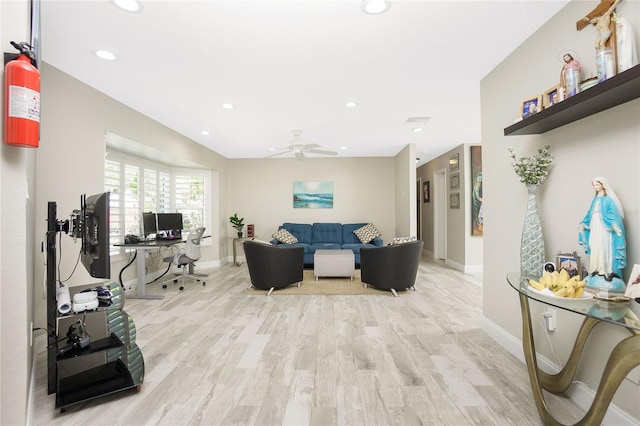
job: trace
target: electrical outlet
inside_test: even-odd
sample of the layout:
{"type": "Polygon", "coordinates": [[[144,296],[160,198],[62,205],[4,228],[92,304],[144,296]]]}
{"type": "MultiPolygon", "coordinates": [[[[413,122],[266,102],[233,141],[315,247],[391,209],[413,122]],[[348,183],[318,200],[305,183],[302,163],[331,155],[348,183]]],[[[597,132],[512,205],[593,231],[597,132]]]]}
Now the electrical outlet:
{"type": "Polygon", "coordinates": [[[544,312],[543,317],[544,315],[546,329],[549,331],[554,331],[556,328],[556,310],[554,309],[547,308],[544,312]]]}

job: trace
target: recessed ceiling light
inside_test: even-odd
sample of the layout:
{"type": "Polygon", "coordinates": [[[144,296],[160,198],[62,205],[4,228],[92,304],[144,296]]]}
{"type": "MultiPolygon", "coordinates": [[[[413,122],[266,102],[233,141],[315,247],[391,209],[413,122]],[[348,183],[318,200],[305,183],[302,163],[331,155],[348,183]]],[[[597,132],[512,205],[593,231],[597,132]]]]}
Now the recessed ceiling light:
{"type": "Polygon", "coordinates": [[[389,10],[391,6],[390,1],[386,0],[362,0],[362,9],[365,13],[370,14],[381,14],[389,10]]]}
{"type": "Polygon", "coordinates": [[[207,136],[211,134],[209,133],[211,132],[204,130],[202,132],[201,130],[201,135],[207,136]]]}
{"type": "Polygon", "coordinates": [[[270,147],[266,149],[269,151],[273,151],[276,149],[274,147],[270,147]]]}
{"type": "Polygon", "coordinates": [[[95,50],[94,53],[98,58],[109,61],[113,61],[117,58],[115,54],[109,51],[103,50],[95,50]]]}
{"type": "Polygon", "coordinates": [[[413,131],[417,133],[420,132],[424,131],[423,130],[423,128],[421,127],[416,127],[418,128],[414,128],[413,131]]]}
{"type": "Polygon", "coordinates": [[[345,107],[352,108],[357,106],[358,104],[356,102],[350,101],[345,103],[345,107]]]}
{"type": "Polygon", "coordinates": [[[340,149],[345,150],[347,149],[347,146],[341,146],[340,149]]]}
{"type": "Polygon", "coordinates": [[[235,107],[235,105],[230,103],[224,103],[223,105],[222,103],[222,108],[227,109],[234,109],[235,107]]]}
{"type": "Polygon", "coordinates": [[[111,0],[112,3],[117,7],[128,12],[140,12],[142,11],[142,7],[140,3],[136,0],[111,0]]]}

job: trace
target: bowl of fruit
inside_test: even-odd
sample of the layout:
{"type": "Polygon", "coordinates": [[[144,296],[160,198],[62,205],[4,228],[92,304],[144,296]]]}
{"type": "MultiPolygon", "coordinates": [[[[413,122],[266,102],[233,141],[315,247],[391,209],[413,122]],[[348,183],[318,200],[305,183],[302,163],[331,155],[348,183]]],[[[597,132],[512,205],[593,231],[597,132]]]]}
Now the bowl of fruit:
{"type": "Polygon", "coordinates": [[[537,280],[532,279],[528,279],[529,289],[534,291],[539,294],[555,298],[569,300],[567,299],[581,300],[590,299],[594,296],[584,290],[585,282],[579,275],[570,276],[564,268],[559,271],[555,271],[551,272],[547,271],[537,280]]]}

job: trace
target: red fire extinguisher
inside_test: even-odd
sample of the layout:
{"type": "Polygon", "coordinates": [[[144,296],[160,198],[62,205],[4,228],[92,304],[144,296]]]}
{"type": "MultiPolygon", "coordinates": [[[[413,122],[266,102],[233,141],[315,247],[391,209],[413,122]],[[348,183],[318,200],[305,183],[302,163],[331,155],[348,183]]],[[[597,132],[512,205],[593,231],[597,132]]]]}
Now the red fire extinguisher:
{"type": "Polygon", "coordinates": [[[35,56],[28,43],[16,43],[11,40],[11,44],[21,52],[17,58],[8,62],[5,67],[5,123],[4,140],[6,144],[14,146],[31,147],[38,147],[40,136],[40,74],[37,68],[32,65],[32,60],[35,56]]]}

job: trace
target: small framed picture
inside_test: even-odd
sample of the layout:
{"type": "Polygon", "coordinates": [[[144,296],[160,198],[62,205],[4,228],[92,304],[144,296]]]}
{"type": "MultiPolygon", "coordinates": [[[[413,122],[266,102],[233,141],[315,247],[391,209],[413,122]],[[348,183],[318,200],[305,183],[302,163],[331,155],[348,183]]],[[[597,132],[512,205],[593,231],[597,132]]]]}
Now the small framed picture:
{"type": "Polygon", "coordinates": [[[460,187],[459,177],[459,173],[452,173],[450,176],[450,190],[458,190],[460,187]]]}
{"type": "Polygon", "coordinates": [[[560,90],[559,92],[560,86],[556,85],[544,92],[543,97],[543,108],[548,108],[556,103],[560,102],[560,90]]]}
{"type": "Polygon", "coordinates": [[[563,269],[565,269],[571,278],[572,276],[580,274],[579,258],[574,254],[558,254],[556,257],[556,269],[559,273],[563,269]]]}
{"type": "Polygon", "coordinates": [[[430,202],[430,182],[428,179],[427,181],[423,183],[423,200],[426,204],[426,202],[430,202]]]}
{"type": "Polygon", "coordinates": [[[523,101],[521,107],[521,114],[522,118],[526,118],[531,116],[541,111],[542,109],[542,95],[538,95],[538,96],[534,98],[530,98],[523,101]]]}
{"type": "Polygon", "coordinates": [[[625,296],[631,298],[636,299],[640,298],[640,264],[634,264],[627,286],[625,293],[625,296]]]}
{"type": "Polygon", "coordinates": [[[450,209],[459,209],[460,207],[460,196],[459,192],[454,192],[456,193],[450,193],[450,209]]]}
{"type": "Polygon", "coordinates": [[[451,155],[449,158],[449,167],[450,171],[454,171],[458,170],[459,166],[459,154],[458,153],[451,155]]]}

